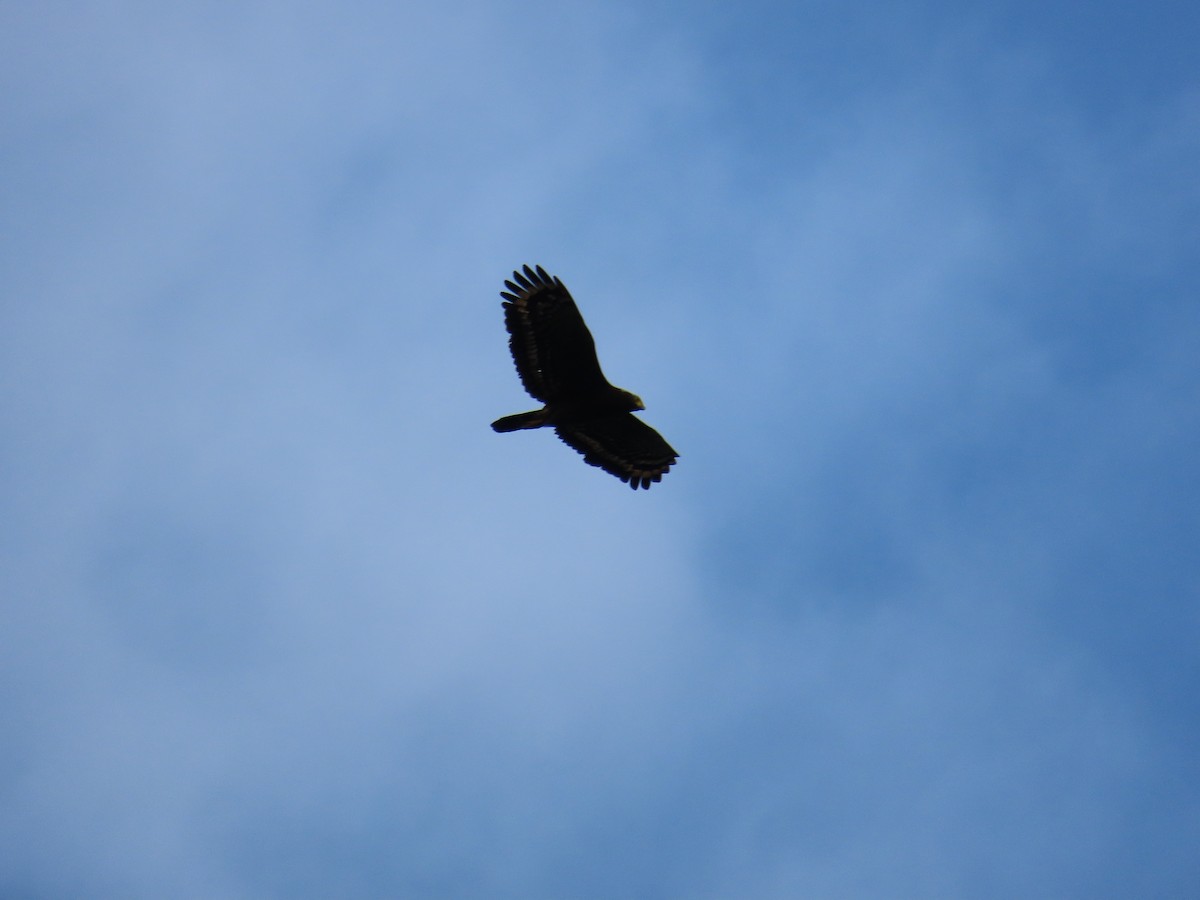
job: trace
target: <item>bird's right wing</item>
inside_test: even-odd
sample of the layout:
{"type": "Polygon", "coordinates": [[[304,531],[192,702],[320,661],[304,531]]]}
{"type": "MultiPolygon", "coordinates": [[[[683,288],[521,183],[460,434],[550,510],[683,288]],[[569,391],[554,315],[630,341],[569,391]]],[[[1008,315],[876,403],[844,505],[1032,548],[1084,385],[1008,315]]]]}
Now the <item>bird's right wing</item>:
{"type": "Polygon", "coordinates": [[[558,278],[549,276],[540,265],[534,270],[525,265],[523,272],[514,271],[513,280],[504,282],[509,290],[502,293],[506,327],[510,335],[510,349],[522,384],[531,396],[545,404],[602,391],[610,387],[601,370],[592,337],[571,295],[558,278]]]}

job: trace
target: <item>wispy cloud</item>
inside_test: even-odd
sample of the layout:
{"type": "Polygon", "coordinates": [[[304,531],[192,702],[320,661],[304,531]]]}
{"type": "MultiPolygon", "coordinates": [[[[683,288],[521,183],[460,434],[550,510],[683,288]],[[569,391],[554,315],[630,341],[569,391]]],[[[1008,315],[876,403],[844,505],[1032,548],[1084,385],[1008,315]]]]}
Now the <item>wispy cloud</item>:
{"type": "Polygon", "coordinates": [[[15,7],[3,13],[3,108],[0,482],[0,709],[0,884],[10,893],[110,896],[796,896],[1186,893],[1195,883],[1194,717],[1196,364],[1195,84],[1132,77],[1155,62],[1145,47],[1122,59],[1145,102],[1088,92],[1078,75],[1103,54],[1099,43],[1067,47],[1000,14],[967,19],[934,9],[885,27],[754,6],[734,23],[717,12],[477,4],[437,7],[253,5],[241,11],[85,6],[69,21],[15,7]],[[651,401],[647,416],[683,452],[680,468],[645,497],[622,489],[545,434],[492,435],[486,422],[524,403],[507,357],[496,290],[513,265],[540,261],[569,283],[594,330],[608,375],[651,401]]]}

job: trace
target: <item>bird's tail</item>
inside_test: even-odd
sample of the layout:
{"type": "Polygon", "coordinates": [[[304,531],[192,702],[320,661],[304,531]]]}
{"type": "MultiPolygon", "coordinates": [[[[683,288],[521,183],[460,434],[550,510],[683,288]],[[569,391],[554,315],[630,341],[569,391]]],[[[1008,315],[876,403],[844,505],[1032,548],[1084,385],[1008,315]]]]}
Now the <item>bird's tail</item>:
{"type": "Polygon", "coordinates": [[[506,416],[501,418],[492,423],[491,427],[497,432],[509,432],[524,429],[537,428],[547,424],[546,411],[543,409],[506,416]]]}

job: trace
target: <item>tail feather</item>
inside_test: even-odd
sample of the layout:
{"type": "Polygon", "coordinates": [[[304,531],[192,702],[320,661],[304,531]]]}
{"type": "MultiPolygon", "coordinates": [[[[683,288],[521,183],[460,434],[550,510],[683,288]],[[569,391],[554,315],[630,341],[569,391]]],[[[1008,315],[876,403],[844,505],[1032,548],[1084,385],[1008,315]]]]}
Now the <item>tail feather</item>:
{"type": "Polygon", "coordinates": [[[546,411],[543,409],[501,417],[490,426],[497,432],[509,432],[524,429],[529,429],[541,427],[547,424],[546,411]]]}

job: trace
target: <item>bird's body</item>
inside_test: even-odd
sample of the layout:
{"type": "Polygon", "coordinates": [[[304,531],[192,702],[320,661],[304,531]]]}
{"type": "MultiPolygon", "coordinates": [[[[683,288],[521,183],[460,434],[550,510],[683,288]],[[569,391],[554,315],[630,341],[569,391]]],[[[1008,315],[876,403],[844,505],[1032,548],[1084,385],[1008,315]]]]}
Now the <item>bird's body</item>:
{"type": "Polygon", "coordinates": [[[529,395],[545,404],[541,409],[503,417],[492,424],[494,431],[503,432],[553,426],[559,438],[582,454],[586,462],[604,469],[636,489],[660,481],[679,456],[656,431],[631,414],[645,408],[639,397],[609,384],[600,367],[592,337],[569,292],[558,278],[549,276],[539,265],[535,270],[525,265],[523,272],[515,271],[502,295],[511,352],[520,378],[529,395]]]}

